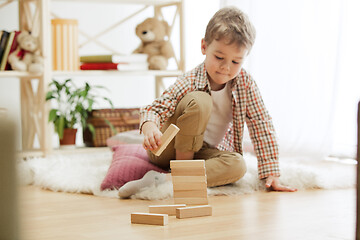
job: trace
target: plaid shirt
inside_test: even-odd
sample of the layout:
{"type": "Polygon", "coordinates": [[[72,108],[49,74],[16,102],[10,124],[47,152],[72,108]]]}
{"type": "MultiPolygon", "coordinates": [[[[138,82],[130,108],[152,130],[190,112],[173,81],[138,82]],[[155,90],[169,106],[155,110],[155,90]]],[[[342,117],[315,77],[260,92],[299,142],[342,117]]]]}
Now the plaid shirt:
{"type": "MultiPolygon", "coordinates": [[[[275,131],[272,122],[272,120],[265,107],[262,98],[255,82],[249,74],[242,68],[238,76],[231,80],[232,98],[232,109],[233,121],[229,124],[229,128],[222,141],[217,147],[219,150],[235,151],[243,155],[242,142],[245,122],[246,122],[258,161],[258,172],[260,180],[271,175],[276,176],[280,176],[278,157],[278,148],[275,131]]],[[[141,122],[140,127],[146,121],[152,121],[156,123],[159,128],[174,114],[176,106],[187,93],[194,91],[203,91],[211,94],[210,84],[206,72],[204,62],[194,69],[179,77],[174,84],[167,89],[163,94],[150,105],[141,108],[140,114],[141,122]]]]}

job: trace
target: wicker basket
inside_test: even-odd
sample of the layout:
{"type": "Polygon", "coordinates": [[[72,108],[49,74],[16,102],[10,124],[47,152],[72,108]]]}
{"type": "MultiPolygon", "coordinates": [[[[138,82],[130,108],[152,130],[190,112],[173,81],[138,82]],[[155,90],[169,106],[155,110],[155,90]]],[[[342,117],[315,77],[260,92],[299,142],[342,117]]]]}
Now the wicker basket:
{"type": "Polygon", "coordinates": [[[105,120],[107,120],[112,124],[118,133],[131,130],[138,129],[140,120],[139,117],[139,108],[128,108],[124,109],[105,109],[93,110],[88,118],[87,122],[91,124],[95,127],[95,138],[93,138],[91,132],[87,127],[83,133],[83,140],[86,146],[91,147],[103,147],[107,145],[106,142],[107,139],[114,135],[110,127],[105,120]]]}

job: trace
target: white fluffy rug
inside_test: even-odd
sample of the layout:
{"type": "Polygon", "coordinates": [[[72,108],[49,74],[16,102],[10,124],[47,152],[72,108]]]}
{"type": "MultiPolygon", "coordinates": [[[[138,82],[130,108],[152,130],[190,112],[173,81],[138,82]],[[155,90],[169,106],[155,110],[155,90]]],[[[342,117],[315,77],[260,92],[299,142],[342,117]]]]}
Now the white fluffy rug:
{"type": "MultiPolygon", "coordinates": [[[[85,154],[59,155],[55,155],[45,158],[33,158],[25,160],[18,160],[18,174],[20,182],[27,185],[31,184],[55,191],[92,194],[97,196],[112,197],[117,197],[117,191],[100,191],[100,185],[106,174],[112,158],[112,154],[109,150],[108,152],[85,154]]],[[[310,161],[306,159],[281,158],[281,182],[286,185],[300,189],[324,189],[351,188],[356,186],[356,167],[355,163],[347,164],[331,161],[310,161]]],[[[244,178],[231,185],[207,189],[209,195],[237,195],[259,191],[265,191],[264,181],[258,180],[257,173],[257,162],[256,157],[250,154],[245,154],[244,157],[247,164],[248,170],[244,178]]],[[[153,186],[143,189],[131,198],[154,200],[157,199],[164,199],[172,197],[172,187],[171,183],[164,183],[157,186],[153,186]]]]}

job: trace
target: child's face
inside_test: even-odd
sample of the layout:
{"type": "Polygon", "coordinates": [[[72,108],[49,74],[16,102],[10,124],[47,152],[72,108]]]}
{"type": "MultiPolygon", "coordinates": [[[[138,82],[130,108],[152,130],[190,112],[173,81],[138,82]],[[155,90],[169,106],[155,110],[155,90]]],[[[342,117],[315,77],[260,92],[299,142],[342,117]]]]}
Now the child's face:
{"type": "Polygon", "coordinates": [[[205,67],[207,71],[212,91],[213,90],[220,90],[224,85],[226,83],[231,80],[238,75],[241,70],[241,67],[248,52],[247,48],[242,46],[237,45],[236,43],[228,44],[227,43],[226,39],[217,40],[213,40],[210,44],[207,44],[204,39],[202,39],[201,48],[203,55],[206,55],[205,62],[205,67]]]}

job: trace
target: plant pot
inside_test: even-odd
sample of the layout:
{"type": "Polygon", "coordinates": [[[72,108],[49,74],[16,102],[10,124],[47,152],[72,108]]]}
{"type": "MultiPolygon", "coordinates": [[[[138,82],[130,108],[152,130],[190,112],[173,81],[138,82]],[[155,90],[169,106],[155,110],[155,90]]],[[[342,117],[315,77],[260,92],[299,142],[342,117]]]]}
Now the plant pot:
{"type": "Polygon", "coordinates": [[[64,138],[60,139],[60,145],[75,145],[76,141],[76,137],[77,129],[67,128],[65,128],[64,131],[63,137],[64,138]]]}

